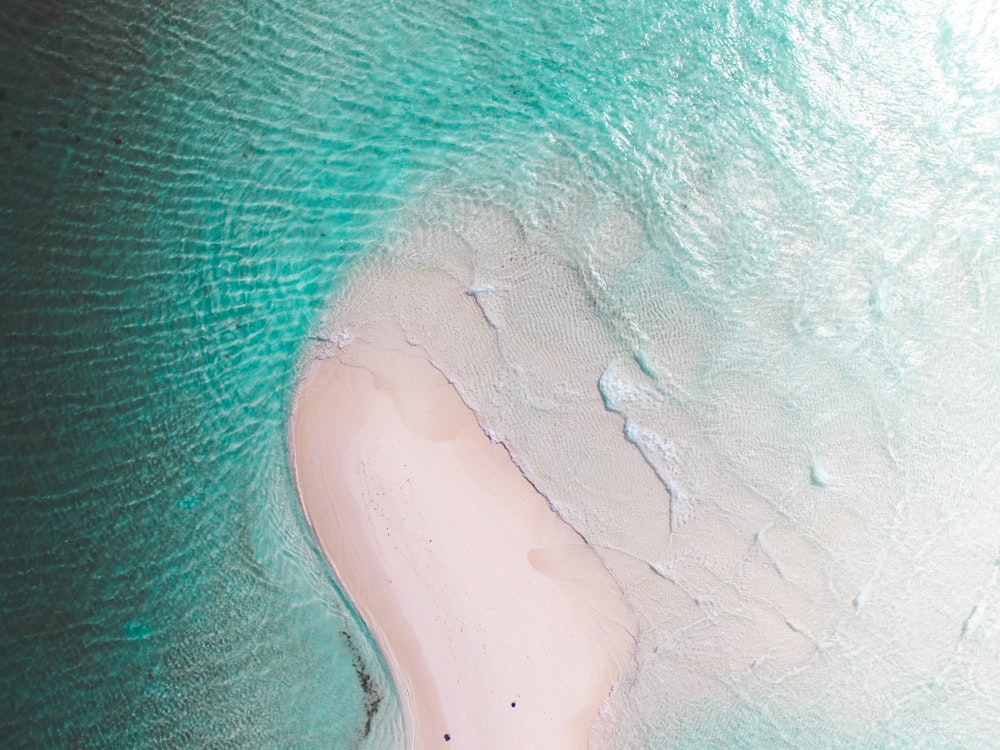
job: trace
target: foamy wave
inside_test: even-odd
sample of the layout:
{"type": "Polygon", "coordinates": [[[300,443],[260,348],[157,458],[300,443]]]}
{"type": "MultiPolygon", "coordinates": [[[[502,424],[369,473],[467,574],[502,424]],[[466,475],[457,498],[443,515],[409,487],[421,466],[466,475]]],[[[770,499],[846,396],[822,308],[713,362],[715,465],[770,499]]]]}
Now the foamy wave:
{"type": "Polygon", "coordinates": [[[690,519],[694,511],[694,505],[688,495],[679,488],[675,479],[679,464],[679,460],[676,447],[672,441],[655,430],[645,426],[639,419],[654,420],[664,407],[664,398],[655,388],[624,376],[613,365],[602,373],[598,385],[606,408],[624,418],[623,436],[635,446],[663,485],[669,498],[670,512],[670,527],[673,532],[690,519]]]}

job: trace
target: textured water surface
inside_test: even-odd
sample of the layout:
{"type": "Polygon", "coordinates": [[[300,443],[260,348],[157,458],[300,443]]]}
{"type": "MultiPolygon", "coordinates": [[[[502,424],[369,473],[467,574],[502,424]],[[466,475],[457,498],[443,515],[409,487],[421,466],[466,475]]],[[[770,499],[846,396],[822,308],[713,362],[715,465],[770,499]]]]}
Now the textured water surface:
{"type": "MultiPolygon", "coordinates": [[[[546,439],[544,415],[585,403],[616,420],[615,440],[658,495],[632,580],[638,594],[694,592],[680,619],[647,622],[644,656],[617,740],[624,747],[988,747],[997,734],[996,502],[1000,212],[1000,12],[993,2],[884,2],[845,8],[820,2],[425,3],[285,1],[241,4],[13,3],[0,10],[0,337],[0,483],[5,527],[0,552],[0,733],[9,747],[386,747],[401,735],[398,705],[370,640],[338,592],[301,519],[287,467],[284,427],[299,359],[352,263],[391,248],[418,263],[452,246],[477,274],[466,286],[500,341],[500,386],[479,393],[483,408],[571,521],[608,536],[604,554],[623,571],[628,509],[648,507],[623,489],[617,504],[559,497],[562,470],[532,455],[532,439],[546,439]],[[693,553],[713,518],[747,548],[747,566],[723,570],[693,553]],[[533,377],[527,363],[548,361],[555,350],[586,374],[585,386],[533,377]],[[758,662],[736,664],[747,643],[782,630],[798,634],[758,662]],[[670,665],[702,672],[707,699],[671,693],[670,665]],[[779,581],[781,597],[752,597],[748,571],[779,581]],[[560,286],[530,282],[533,271],[550,273],[560,286]],[[808,669],[829,682],[810,693],[808,669]],[[848,715],[856,699],[873,710],[848,715]]],[[[490,366],[468,372],[470,390],[490,366]]]]}

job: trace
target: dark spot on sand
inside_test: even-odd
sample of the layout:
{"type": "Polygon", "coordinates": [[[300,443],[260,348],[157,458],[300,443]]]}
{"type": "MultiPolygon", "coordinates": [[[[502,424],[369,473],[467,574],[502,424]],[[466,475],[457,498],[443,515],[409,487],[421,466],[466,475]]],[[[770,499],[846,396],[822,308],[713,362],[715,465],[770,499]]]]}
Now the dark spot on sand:
{"type": "Polygon", "coordinates": [[[451,738],[450,736],[451,735],[446,733],[445,735],[444,733],[444,740],[447,742],[449,742],[451,738]]]}
{"type": "Polygon", "coordinates": [[[511,707],[514,708],[516,707],[516,702],[511,702],[511,707]]]}

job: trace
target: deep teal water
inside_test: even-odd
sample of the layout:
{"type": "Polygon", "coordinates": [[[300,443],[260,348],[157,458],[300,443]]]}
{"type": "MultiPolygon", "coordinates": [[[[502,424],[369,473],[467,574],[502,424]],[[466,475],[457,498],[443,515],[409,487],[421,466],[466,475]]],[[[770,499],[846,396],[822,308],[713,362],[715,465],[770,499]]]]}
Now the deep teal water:
{"type": "MultiPolygon", "coordinates": [[[[806,293],[839,285],[839,257],[889,277],[889,246],[919,254],[927,242],[951,244],[960,263],[983,263],[984,348],[995,351],[998,180],[998,79],[994,21],[964,28],[942,6],[878,3],[847,9],[820,2],[589,2],[574,4],[280,0],[236,4],[10,1],[0,11],[0,383],[0,495],[0,733],[5,747],[386,747],[399,731],[398,707],[371,641],[337,590],[301,519],[287,464],[284,429],[300,354],[352,262],[378,250],[432,185],[465,185],[500,202],[559,195],[559,173],[536,169],[540,163],[573,163],[576,176],[634,211],[663,269],[663,282],[706,308],[753,309],[772,277],[800,273],[806,293]],[[773,249],[789,233],[815,241],[792,265],[773,249]]],[[[802,318],[837,328],[847,349],[887,375],[887,399],[905,396],[911,352],[858,323],[852,301],[828,309],[802,305],[802,318]]],[[[771,717],[751,716],[689,731],[688,747],[752,747],[809,746],[808,728],[778,728],[771,717]]],[[[933,314],[948,290],[929,283],[918,301],[930,311],[915,322],[947,337],[949,321],[933,314]]],[[[816,738],[813,747],[892,747],[894,727],[870,737],[816,738]]],[[[891,283],[885,297],[859,302],[868,317],[894,310],[891,283]]],[[[980,2],[977,13],[995,20],[997,8],[980,2]]],[[[977,747],[977,734],[952,746],[977,747]]]]}

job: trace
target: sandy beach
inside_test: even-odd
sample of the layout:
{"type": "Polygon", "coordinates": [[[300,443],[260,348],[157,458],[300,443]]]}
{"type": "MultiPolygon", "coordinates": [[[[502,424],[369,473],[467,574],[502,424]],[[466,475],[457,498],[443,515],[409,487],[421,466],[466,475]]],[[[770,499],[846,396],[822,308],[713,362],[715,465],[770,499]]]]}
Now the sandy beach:
{"type": "Polygon", "coordinates": [[[598,745],[605,720],[600,709],[620,679],[627,675],[633,655],[635,626],[617,584],[579,534],[562,521],[516,467],[504,446],[491,441],[452,385],[427,360],[412,352],[393,351],[355,342],[343,353],[310,363],[301,379],[290,423],[290,440],[295,476],[303,506],[325,554],[386,659],[403,704],[407,748],[578,749],[598,745]]]}

